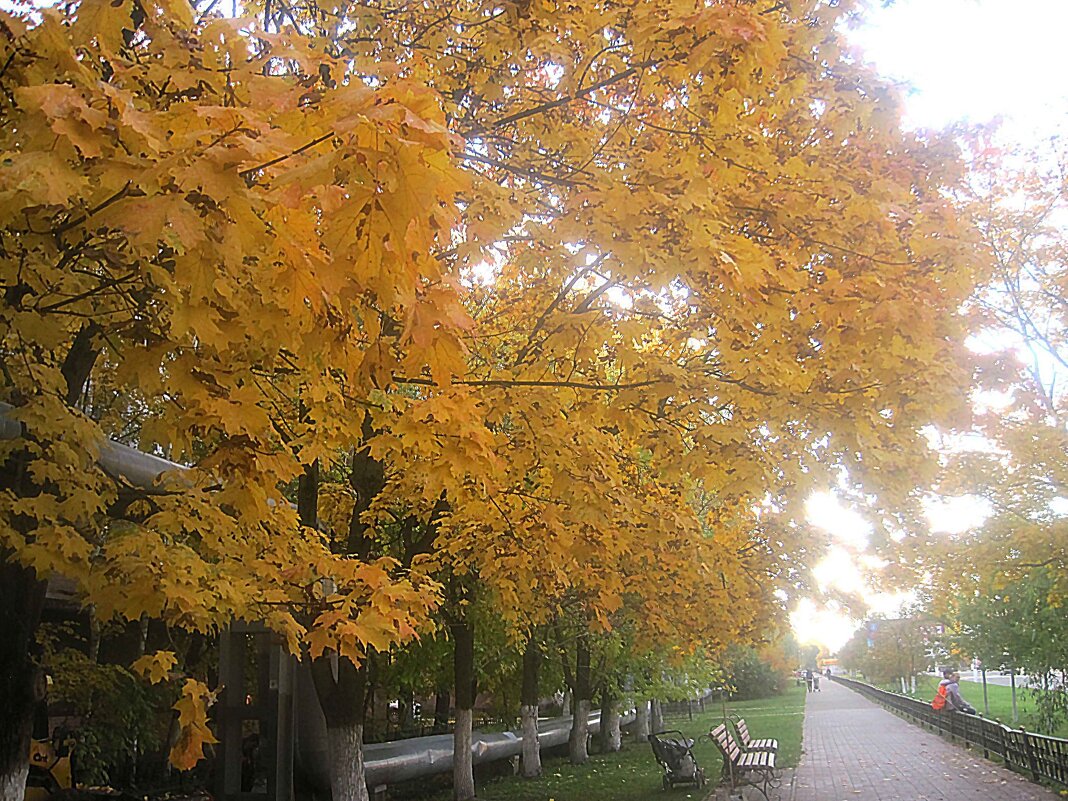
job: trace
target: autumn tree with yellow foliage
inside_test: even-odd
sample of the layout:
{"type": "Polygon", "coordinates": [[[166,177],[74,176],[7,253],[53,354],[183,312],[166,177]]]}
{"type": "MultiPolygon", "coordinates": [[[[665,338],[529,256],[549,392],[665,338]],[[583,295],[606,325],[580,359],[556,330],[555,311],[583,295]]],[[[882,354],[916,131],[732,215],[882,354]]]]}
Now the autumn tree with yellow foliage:
{"type": "Polygon", "coordinates": [[[979,411],[978,430],[994,444],[990,451],[962,455],[947,466],[947,490],[974,492],[989,500],[993,514],[967,548],[995,584],[1025,578],[1031,570],[1046,569],[1054,579],[1049,602],[1060,607],[1068,598],[1068,522],[1056,502],[1068,496],[1068,464],[1065,460],[1068,401],[1063,388],[1068,360],[1068,224],[1064,218],[1068,208],[1068,155],[1062,145],[1011,155],[988,140],[972,161],[972,210],[994,264],[993,276],[978,291],[974,309],[983,338],[1010,346],[988,358],[979,387],[1009,396],[1003,407],[979,411]]]}
{"type": "MultiPolygon", "coordinates": [[[[237,21],[195,16],[187,2],[84,4],[68,12],[45,10],[36,22],[4,14],[0,112],[4,117],[0,246],[3,397],[23,434],[4,443],[0,701],[7,723],[0,732],[0,797],[20,799],[26,773],[30,715],[40,690],[32,644],[48,575],[71,577],[100,617],[135,619],[145,613],[178,627],[211,631],[235,618],[264,619],[292,643],[356,653],[370,640],[381,647],[408,638],[437,597],[417,580],[391,577],[392,562],[338,557],[315,530],[301,526],[280,492],[322,453],[343,450],[356,438],[369,392],[398,372],[418,372],[449,349],[462,354],[454,320],[462,318],[433,249],[456,224],[455,194],[462,185],[434,93],[399,81],[385,90],[336,81],[314,42],[270,34],[253,36],[237,21]],[[117,408],[139,418],[136,444],[192,466],[149,491],[123,485],[95,464],[104,437],[121,432],[117,408]],[[289,604],[319,607],[319,620],[297,621],[289,604]],[[299,397],[301,415],[278,409],[299,397]]],[[[185,765],[200,757],[200,738],[190,737],[174,759],[185,765]]]]}
{"type": "MultiPolygon", "coordinates": [[[[755,585],[741,569],[702,572],[710,555],[749,548],[750,509],[769,494],[798,500],[840,466],[891,501],[908,496],[916,476],[932,472],[918,426],[963,412],[962,321],[953,314],[972,286],[969,244],[943,191],[957,180],[952,146],[896,130],[896,109],[887,89],[845,57],[835,26],[841,12],[818,3],[686,3],[645,4],[434,4],[352,12],[353,28],[327,15],[297,18],[308,30],[334,39],[376,78],[399,66],[440,91],[471,180],[455,247],[445,254],[465,281],[468,308],[474,321],[467,376],[398,404],[373,449],[392,472],[379,505],[418,503],[424,520],[443,495],[451,509],[436,538],[437,555],[501,593],[504,613],[526,607],[515,598],[541,592],[529,565],[557,564],[559,585],[596,598],[589,620],[619,604],[636,571],[615,568],[631,558],[654,565],[646,543],[668,542],[667,552],[692,555],[694,567],[658,589],[690,592],[695,616],[722,600],[723,614],[703,618],[727,635],[732,609],[755,585]],[[489,472],[478,469],[455,419],[477,421],[475,453],[505,456],[489,472]],[[694,486],[716,499],[710,539],[687,502],[694,486]]],[[[474,793],[467,775],[456,778],[459,799],[474,793]]],[[[408,376],[410,387],[438,383],[408,376]]]]}
{"type": "MultiPolygon", "coordinates": [[[[842,468],[893,504],[931,470],[919,427],[960,414],[965,380],[959,307],[976,283],[969,237],[948,197],[958,178],[951,144],[900,130],[891,92],[845,51],[838,25],[847,5],[818,2],[428,2],[398,5],[262,3],[255,18],[230,20],[179,1],[84,3],[31,20],[3,16],[1,220],[3,398],[24,430],[4,445],[1,700],[23,723],[0,747],[2,800],[19,798],[35,666],[30,645],[47,575],[70,575],[102,617],[158,616],[173,626],[211,631],[233,617],[264,620],[312,659],[331,734],[334,798],[362,799],[360,685],[365,659],[428,630],[437,605],[456,646],[456,798],[474,797],[468,742],[474,693],[472,599],[487,599],[519,633],[548,621],[570,602],[587,634],[626,624],[637,640],[693,647],[759,637],[790,530],[763,524],[842,468]],[[94,464],[103,437],[119,435],[132,418],[136,445],[192,466],[149,493],[122,486],[94,464]],[[328,653],[341,656],[338,675],[322,668],[328,653]]],[[[196,757],[202,738],[189,737],[183,759],[196,757]]]]}
{"type": "MultiPolygon", "coordinates": [[[[970,530],[910,538],[899,547],[901,560],[932,575],[937,610],[968,629],[984,632],[970,643],[987,660],[993,652],[1010,667],[1027,663],[1019,643],[1032,637],[1021,611],[1030,603],[1038,617],[1048,613],[1063,620],[1068,588],[1068,523],[1063,504],[1068,495],[1065,371],[1068,366],[1068,227],[1067,159],[1062,142],[1016,154],[1005,149],[994,132],[977,132],[970,145],[970,176],[965,196],[993,268],[969,304],[979,348],[987,352],[978,360],[973,426],[948,433],[943,448],[944,467],[935,490],[944,497],[970,497],[978,508],[983,501],[989,515],[970,530]],[[996,628],[999,617],[1008,627],[996,628]]],[[[1068,644],[1056,626],[1047,631],[1046,653],[1064,652],[1068,644]]],[[[1025,668],[1036,676],[1048,673],[1057,662],[1044,654],[1025,668]]]]}

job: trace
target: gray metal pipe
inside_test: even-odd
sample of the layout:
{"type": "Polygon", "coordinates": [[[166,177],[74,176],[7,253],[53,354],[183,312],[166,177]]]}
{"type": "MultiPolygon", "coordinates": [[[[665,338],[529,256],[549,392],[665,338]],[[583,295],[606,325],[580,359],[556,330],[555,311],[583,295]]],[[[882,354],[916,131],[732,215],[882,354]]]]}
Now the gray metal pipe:
{"type": "MultiPolygon", "coordinates": [[[[373,787],[450,771],[453,764],[453,738],[451,734],[414,738],[386,743],[365,745],[364,750],[366,782],[373,787]]],[[[472,743],[473,763],[478,764],[512,758],[521,753],[522,736],[511,731],[500,733],[474,733],[472,743]]],[[[543,750],[565,744],[568,740],[572,719],[568,716],[540,722],[538,736],[539,747],[543,750]]],[[[600,710],[589,713],[589,734],[596,734],[600,727],[600,710]]],[[[634,709],[621,715],[620,725],[626,725],[635,719],[634,709]]]]}
{"type": "MultiPolygon", "coordinates": [[[[99,465],[107,474],[132,486],[147,490],[157,489],[159,479],[164,473],[175,471],[185,471],[187,467],[160,457],[144,453],[132,447],[105,438],[100,444],[99,465]]],[[[0,439],[15,439],[22,436],[22,424],[12,416],[16,408],[0,401],[0,439]]]]}
{"type": "MultiPolygon", "coordinates": [[[[371,788],[451,771],[453,762],[453,738],[451,734],[438,734],[364,746],[365,778],[371,788]]],[[[295,754],[301,777],[318,790],[328,792],[330,787],[328,746],[325,720],[307,667],[303,664],[297,664],[295,703],[297,740],[295,754]]],[[[479,764],[515,757],[521,753],[522,735],[514,732],[476,733],[472,737],[472,754],[474,763],[479,764]]],[[[539,721],[538,742],[542,750],[567,744],[572,718],[568,716],[539,721]]],[[[600,712],[596,710],[590,713],[590,734],[598,733],[600,725],[600,712]]],[[[621,714],[621,726],[631,722],[636,718],[633,709],[621,714]]]]}

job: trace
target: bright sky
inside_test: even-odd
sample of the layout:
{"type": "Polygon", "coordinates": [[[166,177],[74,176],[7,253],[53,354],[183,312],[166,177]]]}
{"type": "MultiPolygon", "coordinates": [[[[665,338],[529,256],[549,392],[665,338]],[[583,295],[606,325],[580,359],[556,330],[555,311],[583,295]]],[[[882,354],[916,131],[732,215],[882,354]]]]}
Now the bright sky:
{"type": "MultiPolygon", "coordinates": [[[[1005,139],[1033,143],[1057,134],[1068,118],[1068,49],[1063,40],[1068,27],[1068,0],[896,0],[886,8],[876,7],[866,14],[866,23],[848,34],[875,68],[901,85],[908,126],[938,128],[960,121],[983,123],[1000,120],[1005,139]]],[[[883,595],[873,591],[865,575],[878,567],[865,552],[871,526],[861,515],[841,503],[832,493],[815,495],[805,507],[810,524],[830,532],[834,544],[826,557],[813,570],[820,589],[860,595],[869,606],[869,613],[895,614],[910,594],[883,595]]],[[[850,638],[860,622],[849,617],[834,601],[803,600],[790,616],[797,638],[836,650],[850,638]]],[[[928,504],[927,513],[933,530],[958,533],[981,523],[988,511],[974,499],[962,498],[928,504]]]]}
{"type": "Polygon", "coordinates": [[[942,127],[960,119],[983,123],[1002,116],[1006,135],[1017,138],[1043,138],[1057,132],[1068,113],[1068,84],[1062,79],[1068,72],[1068,50],[1063,41],[1068,25],[1068,3],[1063,0],[897,0],[885,8],[876,8],[866,14],[867,24],[849,34],[866,58],[886,76],[906,83],[906,122],[917,127],[942,127]]]}

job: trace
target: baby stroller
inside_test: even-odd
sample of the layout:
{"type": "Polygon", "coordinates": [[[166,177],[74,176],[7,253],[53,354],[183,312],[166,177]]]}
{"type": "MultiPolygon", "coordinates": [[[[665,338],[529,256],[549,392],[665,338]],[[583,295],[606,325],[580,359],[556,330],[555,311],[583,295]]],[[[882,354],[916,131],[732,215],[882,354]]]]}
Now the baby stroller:
{"type": "Polygon", "coordinates": [[[670,730],[647,735],[655,757],[664,772],[662,779],[663,788],[667,790],[678,784],[692,784],[698,788],[704,787],[705,781],[703,770],[699,767],[692,751],[693,740],[684,737],[682,731],[670,730]]]}

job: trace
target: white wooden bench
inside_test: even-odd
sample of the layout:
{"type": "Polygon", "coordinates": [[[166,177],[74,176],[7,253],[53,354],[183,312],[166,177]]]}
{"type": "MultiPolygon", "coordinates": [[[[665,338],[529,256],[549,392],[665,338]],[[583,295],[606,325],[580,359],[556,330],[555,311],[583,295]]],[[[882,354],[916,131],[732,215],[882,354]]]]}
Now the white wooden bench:
{"type": "Polygon", "coordinates": [[[708,736],[716,745],[724,759],[724,769],[733,791],[743,785],[754,786],[768,800],[768,789],[777,785],[777,775],[775,771],[776,754],[771,751],[744,751],[739,745],[725,723],[714,728],[708,736]]]}

